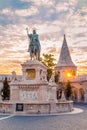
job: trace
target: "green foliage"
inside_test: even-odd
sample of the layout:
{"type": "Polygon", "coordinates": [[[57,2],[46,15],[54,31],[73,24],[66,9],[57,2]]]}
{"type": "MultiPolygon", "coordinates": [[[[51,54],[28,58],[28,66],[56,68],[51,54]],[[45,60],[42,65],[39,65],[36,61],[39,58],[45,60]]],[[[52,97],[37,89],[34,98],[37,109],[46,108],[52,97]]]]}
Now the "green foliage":
{"type": "Polygon", "coordinates": [[[3,82],[2,97],[2,99],[5,100],[9,100],[10,96],[10,88],[7,80],[7,76],[3,82]]]}
{"type": "Polygon", "coordinates": [[[52,54],[43,54],[43,58],[41,58],[41,62],[49,68],[53,69],[55,65],[54,60],[55,60],[52,54]]]}
{"type": "Polygon", "coordinates": [[[47,68],[47,79],[49,82],[49,78],[50,79],[53,72],[53,70],[55,65],[54,60],[55,60],[52,54],[43,54],[43,57],[40,59],[42,63],[46,66],[47,66],[48,70],[47,68]]]}
{"type": "Polygon", "coordinates": [[[66,85],[66,89],[65,94],[66,92],[66,97],[69,101],[70,96],[71,98],[72,92],[72,87],[69,81],[68,81],[66,85]]]}

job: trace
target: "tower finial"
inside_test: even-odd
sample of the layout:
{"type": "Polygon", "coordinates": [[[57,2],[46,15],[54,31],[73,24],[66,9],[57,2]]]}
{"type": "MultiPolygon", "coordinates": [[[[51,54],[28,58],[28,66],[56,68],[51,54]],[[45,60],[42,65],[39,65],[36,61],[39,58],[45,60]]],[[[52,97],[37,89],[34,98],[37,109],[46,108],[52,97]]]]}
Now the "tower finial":
{"type": "Polygon", "coordinates": [[[66,42],[66,35],[64,33],[64,38],[63,42],[66,42]]]}

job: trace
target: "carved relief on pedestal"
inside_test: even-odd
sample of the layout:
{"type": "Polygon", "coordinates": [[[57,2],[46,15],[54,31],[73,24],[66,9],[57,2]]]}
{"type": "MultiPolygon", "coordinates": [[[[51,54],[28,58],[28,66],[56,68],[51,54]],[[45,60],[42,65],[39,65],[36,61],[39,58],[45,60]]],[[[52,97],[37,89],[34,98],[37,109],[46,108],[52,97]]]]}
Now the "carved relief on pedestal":
{"type": "Polygon", "coordinates": [[[23,90],[25,91],[21,90],[20,91],[20,99],[23,101],[30,100],[28,101],[33,101],[38,100],[38,98],[37,91],[29,91],[23,90]]]}
{"type": "Polygon", "coordinates": [[[46,76],[46,71],[44,71],[40,70],[40,80],[45,81],[47,81],[46,76]]]}
{"type": "Polygon", "coordinates": [[[49,81],[49,84],[53,85],[55,82],[54,75],[52,75],[49,81]]]}

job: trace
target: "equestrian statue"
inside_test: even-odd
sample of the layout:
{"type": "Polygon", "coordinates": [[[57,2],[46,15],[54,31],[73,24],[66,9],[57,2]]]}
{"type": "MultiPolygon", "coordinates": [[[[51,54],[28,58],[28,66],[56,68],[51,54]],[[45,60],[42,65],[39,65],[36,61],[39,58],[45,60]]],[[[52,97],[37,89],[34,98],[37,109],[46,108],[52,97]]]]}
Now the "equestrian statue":
{"type": "Polygon", "coordinates": [[[40,43],[38,38],[38,34],[37,34],[35,29],[34,29],[32,34],[29,34],[28,28],[26,28],[29,41],[28,53],[29,51],[30,53],[30,57],[32,61],[33,57],[34,59],[39,60],[40,60],[40,52],[41,48],[40,43]]]}

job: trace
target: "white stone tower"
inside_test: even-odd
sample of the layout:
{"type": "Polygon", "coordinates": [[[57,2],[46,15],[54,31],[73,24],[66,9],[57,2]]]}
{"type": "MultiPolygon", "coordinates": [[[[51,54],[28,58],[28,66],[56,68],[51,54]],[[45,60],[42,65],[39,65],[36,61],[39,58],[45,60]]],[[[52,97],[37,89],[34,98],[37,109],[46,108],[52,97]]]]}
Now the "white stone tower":
{"type": "Polygon", "coordinates": [[[60,54],[59,60],[55,68],[55,73],[60,73],[60,81],[62,82],[68,80],[66,79],[70,80],[68,79],[76,75],[76,72],[77,68],[73,62],[71,58],[69,50],[66,39],[65,34],[64,36],[63,43],[60,54]]]}

